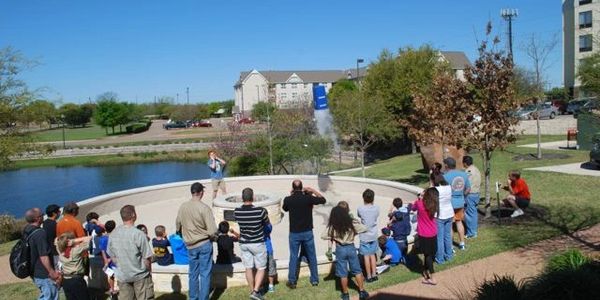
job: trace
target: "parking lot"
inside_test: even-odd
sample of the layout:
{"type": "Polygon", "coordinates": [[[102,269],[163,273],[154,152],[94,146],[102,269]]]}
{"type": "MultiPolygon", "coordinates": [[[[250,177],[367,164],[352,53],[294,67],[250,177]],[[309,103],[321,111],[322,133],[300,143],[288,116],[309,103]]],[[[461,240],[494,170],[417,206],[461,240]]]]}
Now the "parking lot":
{"type": "MultiPolygon", "coordinates": [[[[570,128],[577,128],[577,119],[574,118],[573,115],[560,115],[553,119],[540,119],[540,127],[542,135],[560,135],[564,134],[566,139],[567,130],[570,128]]],[[[530,135],[537,134],[536,124],[536,120],[521,120],[518,126],[518,130],[519,132],[523,131],[523,134],[530,135]]]]}

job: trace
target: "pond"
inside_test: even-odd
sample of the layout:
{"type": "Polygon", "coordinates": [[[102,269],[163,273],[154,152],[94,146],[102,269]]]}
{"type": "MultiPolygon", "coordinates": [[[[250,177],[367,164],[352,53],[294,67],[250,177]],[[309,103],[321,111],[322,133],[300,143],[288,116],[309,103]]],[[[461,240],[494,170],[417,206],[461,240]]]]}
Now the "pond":
{"type": "Polygon", "coordinates": [[[103,194],[145,186],[181,181],[206,179],[210,177],[210,172],[206,164],[193,162],[160,162],[128,165],[93,167],[78,167],[58,168],[54,167],[44,168],[30,168],[4,172],[0,172],[0,213],[6,213],[21,217],[27,208],[38,207],[44,210],[47,205],[56,204],[63,206],[66,202],[83,200],[103,194]]]}

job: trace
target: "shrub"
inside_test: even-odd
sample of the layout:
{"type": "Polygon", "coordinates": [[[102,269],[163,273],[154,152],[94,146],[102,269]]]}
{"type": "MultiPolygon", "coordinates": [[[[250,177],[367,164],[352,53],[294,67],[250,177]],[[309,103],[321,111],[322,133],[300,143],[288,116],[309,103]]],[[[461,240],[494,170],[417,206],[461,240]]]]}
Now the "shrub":
{"type": "Polygon", "coordinates": [[[514,277],[509,275],[499,276],[495,274],[493,279],[484,281],[477,289],[475,292],[475,299],[482,300],[497,300],[512,299],[517,300],[522,298],[520,290],[521,284],[514,281],[514,277]]]}
{"type": "Polygon", "coordinates": [[[548,300],[561,299],[600,299],[600,265],[596,262],[588,262],[573,270],[570,265],[565,269],[554,270],[550,272],[546,272],[532,279],[526,283],[522,291],[523,299],[544,299],[548,300]]]}
{"type": "Polygon", "coordinates": [[[3,213],[0,217],[0,243],[2,243],[20,238],[22,229],[25,225],[24,220],[18,220],[14,217],[3,213]]]}
{"type": "Polygon", "coordinates": [[[579,250],[573,249],[564,252],[560,254],[553,256],[548,262],[545,270],[548,274],[555,271],[570,270],[577,270],[582,266],[590,262],[591,260],[580,252],[579,250]]]}
{"type": "Polygon", "coordinates": [[[140,133],[145,131],[148,130],[149,126],[148,123],[134,123],[127,126],[126,127],[126,132],[129,133],[140,133]]]}

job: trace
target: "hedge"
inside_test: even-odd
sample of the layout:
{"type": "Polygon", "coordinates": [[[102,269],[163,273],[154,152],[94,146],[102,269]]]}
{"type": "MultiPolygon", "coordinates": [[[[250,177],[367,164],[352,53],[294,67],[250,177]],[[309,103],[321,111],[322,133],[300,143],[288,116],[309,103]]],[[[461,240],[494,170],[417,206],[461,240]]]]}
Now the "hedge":
{"type": "Polygon", "coordinates": [[[140,122],[131,124],[127,126],[126,127],[126,132],[129,133],[140,133],[145,131],[148,130],[152,123],[151,121],[148,121],[144,122],[140,122]]]}

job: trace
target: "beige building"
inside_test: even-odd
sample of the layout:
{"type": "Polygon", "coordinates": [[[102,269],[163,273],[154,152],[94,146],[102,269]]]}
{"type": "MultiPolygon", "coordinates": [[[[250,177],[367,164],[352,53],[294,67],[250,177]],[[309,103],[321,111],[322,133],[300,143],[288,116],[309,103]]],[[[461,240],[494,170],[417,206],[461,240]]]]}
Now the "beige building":
{"type": "Polygon", "coordinates": [[[575,97],[581,97],[586,96],[584,92],[579,89],[581,84],[577,76],[578,67],[582,59],[600,50],[600,44],[598,44],[596,38],[600,30],[600,0],[563,0],[562,6],[563,16],[563,79],[565,88],[575,97]]]}
{"type": "MultiPolygon", "coordinates": [[[[262,71],[254,70],[247,72],[241,72],[238,81],[234,84],[235,102],[234,112],[240,113],[244,116],[249,116],[254,105],[259,102],[269,101],[276,104],[280,108],[292,108],[302,104],[311,102],[313,98],[312,90],[315,85],[324,85],[327,92],[337,81],[345,78],[355,80],[357,75],[356,67],[344,70],[324,70],[302,71],[262,71]]],[[[464,80],[464,70],[470,63],[464,52],[452,51],[439,51],[439,60],[447,62],[454,71],[459,79],[464,80]]],[[[361,67],[358,71],[360,77],[365,76],[368,72],[368,67],[361,67]]]]}

